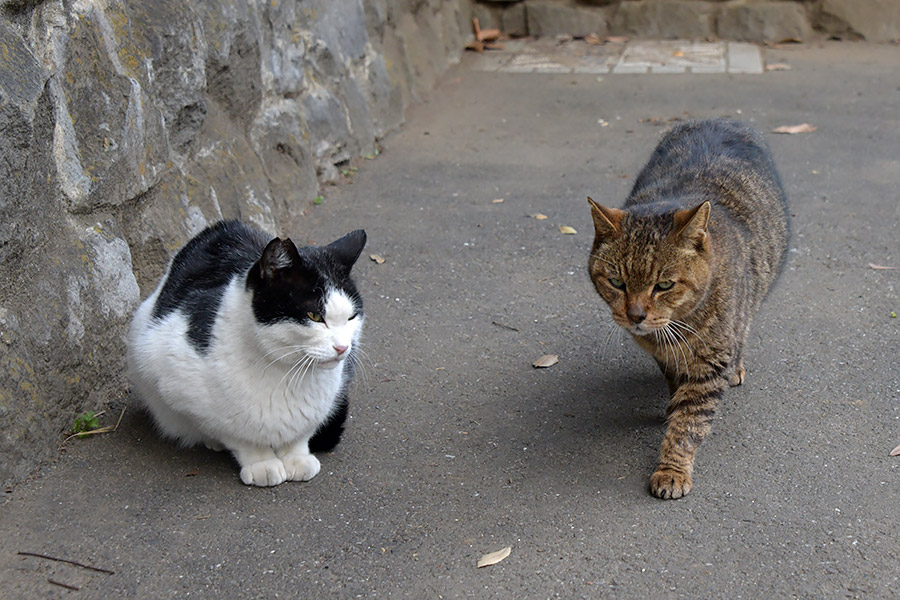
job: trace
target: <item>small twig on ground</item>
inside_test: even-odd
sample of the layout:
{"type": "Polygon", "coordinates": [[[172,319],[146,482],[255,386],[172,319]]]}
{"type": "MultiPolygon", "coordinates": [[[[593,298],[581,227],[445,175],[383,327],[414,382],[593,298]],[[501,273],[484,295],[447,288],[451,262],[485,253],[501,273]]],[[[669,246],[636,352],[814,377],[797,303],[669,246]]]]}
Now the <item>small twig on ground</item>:
{"type": "Polygon", "coordinates": [[[509,330],[517,332],[519,331],[519,329],[511,326],[506,325],[502,323],[495,321],[491,321],[491,324],[509,330]]]}
{"type": "Polygon", "coordinates": [[[74,591],[80,591],[79,587],[64,583],[48,578],[47,581],[52,584],[74,591]]]}
{"type": "Polygon", "coordinates": [[[68,564],[86,569],[108,574],[113,575],[114,571],[88,565],[74,561],[55,557],[38,553],[19,551],[17,555],[35,557],[44,559],[68,564]]]}

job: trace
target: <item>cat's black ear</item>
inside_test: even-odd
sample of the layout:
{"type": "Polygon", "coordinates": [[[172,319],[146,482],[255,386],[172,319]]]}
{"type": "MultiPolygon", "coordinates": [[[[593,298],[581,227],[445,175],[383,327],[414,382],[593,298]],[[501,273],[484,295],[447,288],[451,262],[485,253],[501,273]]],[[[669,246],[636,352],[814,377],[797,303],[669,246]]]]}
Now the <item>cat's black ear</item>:
{"type": "Polygon", "coordinates": [[[599,237],[610,237],[620,234],[620,224],[625,211],[618,209],[605,207],[597,203],[589,196],[587,199],[591,209],[596,235],[599,237]]]}
{"type": "Polygon", "coordinates": [[[367,236],[364,230],[359,229],[349,233],[329,244],[327,247],[340,264],[342,264],[348,271],[358,259],[367,241],[367,236]]]}
{"type": "Polygon", "coordinates": [[[710,202],[707,201],[692,209],[677,211],[674,215],[675,230],[680,237],[694,241],[698,246],[698,251],[701,247],[705,247],[708,237],[708,225],[711,207],[710,202]]]}
{"type": "Polygon", "coordinates": [[[300,262],[300,257],[296,247],[290,239],[285,239],[275,238],[268,243],[258,263],[260,277],[264,280],[271,280],[277,277],[288,268],[300,262]]]}

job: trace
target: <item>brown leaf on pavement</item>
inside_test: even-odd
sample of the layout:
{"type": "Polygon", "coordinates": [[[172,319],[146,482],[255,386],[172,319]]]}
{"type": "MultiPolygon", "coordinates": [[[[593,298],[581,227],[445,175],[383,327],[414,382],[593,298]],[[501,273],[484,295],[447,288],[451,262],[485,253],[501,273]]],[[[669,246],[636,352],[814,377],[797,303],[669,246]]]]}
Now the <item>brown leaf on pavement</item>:
{"type": "Polygon", "coordinates": [[[871,263],[869,263],[869,267],[875,270],[895,270],[899,267],[888,266],[884,266],[871,263]]]}
{"type": "Polygon", "coordinates": [[[573,227],[563,225],[559,227],[560,232],[564,234],[569,234],[569,235],[578,233],[577,232],[573,227]]]}
{"type": "Polygon", "coordinates": [[[811,125],[807,123],[789,126],[780,126],[773,130],[773,133],[788,134],[810,133],[816,131],[817,127],[811,125]]]}
{"type": "Polygon", "coordinates": [[[892,456],[896,456],[900,455],[900,445],[899,445],[893,449],[890,454],[892,456]]]}
{"type": "Polygon", "coordinates": [[[773,63],[766,65],[765,70],[768,71],[784,71],[791,70],[792,67],[786,63],[773,63]]]}
{"type": "Polygon", "coordinates": [[[381,255],[375,254],[370,254],[370,259],[378,264],[383,264],[385,261],[385,257],[384,259],[381,255]]]}

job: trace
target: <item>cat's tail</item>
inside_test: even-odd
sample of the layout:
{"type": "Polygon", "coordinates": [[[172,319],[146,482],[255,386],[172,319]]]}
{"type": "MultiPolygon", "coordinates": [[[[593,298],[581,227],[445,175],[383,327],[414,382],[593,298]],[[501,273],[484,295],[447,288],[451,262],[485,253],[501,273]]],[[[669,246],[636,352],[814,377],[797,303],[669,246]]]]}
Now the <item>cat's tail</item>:
{"type": "Polygon", "coordinates": [[[335,409],[324,423],[319,428],[310,440],[309,445],[310,452],[315,453],[327,452],[333,450],[340,441],[344,430],[344,425],[348,412],[348,399],[345,391],[339,397],[335,409]]]}

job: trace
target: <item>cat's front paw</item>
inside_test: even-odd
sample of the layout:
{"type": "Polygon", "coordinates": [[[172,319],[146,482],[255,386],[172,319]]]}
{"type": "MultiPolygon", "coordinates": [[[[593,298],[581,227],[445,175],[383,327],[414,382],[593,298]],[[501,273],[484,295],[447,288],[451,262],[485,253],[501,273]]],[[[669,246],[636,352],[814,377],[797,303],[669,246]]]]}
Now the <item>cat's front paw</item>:
{"type": "Polygon", "coordinates": [[[744,383],[746,372],[743,366],[739,364],[733,372],[727,375],[728,382],[731,387],[741,386],[744,383]]]}
{"type": "Polygon", "coordinates": [[[311,480],[320,471],[321,465],[319,460],[313,454],[291,454],[282,457],[288,479],[292,481],[306,481],[311,480]]]}
{"type": "Polygon", "coordinates": [[[692,487],[692,479],[690,475],[685,473],[668,469],[659,469],[651,476],[650,483],[650,488],[651,492],[655,497],[663,499],[678,499],[688,494],[692,487]]]}
{"type": "Polygon", "coordinates": [[[275,458],[257,462],[243,467],[240,472],[240,477],[243,483],[247,485],[262,486],[273,486],[278,485],[287,480],[287,473],[284,464],[281,459],[275,458]]]}

